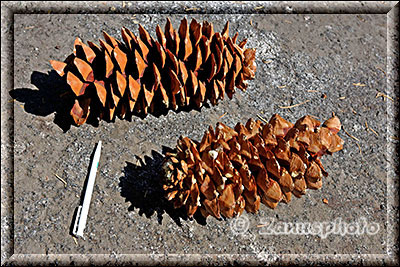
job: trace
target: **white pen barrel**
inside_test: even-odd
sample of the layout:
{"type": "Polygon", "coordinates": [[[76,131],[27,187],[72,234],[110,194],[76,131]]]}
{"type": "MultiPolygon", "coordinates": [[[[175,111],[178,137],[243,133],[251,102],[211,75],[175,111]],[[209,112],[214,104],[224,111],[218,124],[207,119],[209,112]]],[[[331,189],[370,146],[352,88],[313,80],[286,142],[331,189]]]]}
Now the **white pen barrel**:
{"type": "Polygon", "coordinates": [[[86,224],[92,193],[93,191],[96,174],[99,162],[101,149],[101,141],[99,141],[94,155],[93,160],[90,171],[86,189],[82,206],[79,221],[78,228],[76,234],[76,235],[81,236],[83,236],[83,232],[86,224]]]}

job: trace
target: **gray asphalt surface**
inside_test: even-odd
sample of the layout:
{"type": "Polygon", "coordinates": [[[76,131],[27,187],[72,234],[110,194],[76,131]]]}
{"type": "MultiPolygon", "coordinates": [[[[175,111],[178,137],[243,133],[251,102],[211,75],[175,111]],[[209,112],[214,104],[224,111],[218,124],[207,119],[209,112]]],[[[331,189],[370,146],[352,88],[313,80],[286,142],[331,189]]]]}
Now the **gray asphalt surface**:
{"type": "Polygon", "coordinates": [[[384,96],[376,97],[380,93],[390,96],[397,103],[399,99],[387,92],[387,16],[383,14],[273,14],[269,15],[245,14],[162,15],[132,14],[119,15],[83,14],[70,15],[58,14],[16,14],[14,20],[14,88],[10,93],[14,100],[14,254],[253,254],[257,260],[275,260],[270,254],[386,254],[388,248],[387,199],[387,175],[398,161],[397,154],[387,153],[387,144],[397,142],[395,133],[386,130],[394,115],[387,105],[391,100],[384,96]],[[211,21],[217,31],[221,31],[226,21],[230,22],[231,35],[239,31],[239,39],[248,38],[247,47],[257,48],[257,65],[256,80],[250,81],[247,92],[237,91],[232,100],[226,99],[214,107],[204,107],[200,111],[176,112],[170,111],[166,116],[155,117],[151,115],[143,119],[136,117],[130,122],[117,119],[115,123],[100,122],[99,126],[86,125],[64,129],[55,119],[55,112],[58,107],[53,98],[58,89],[56,79],[51,73],[50,59],[63,60],[72,52],[74,39],[79,36],[83,41],[98,41],[103,30],[121,40],[120,27],[125,26],[137,34],[139,22],[155,37],[155,25],[164,26],[168,16],[176,28],[183,17],[211,21]],[[243,220],[249,227],[244,229],[234,220],[220,221],[209,217],[205,223],[198,220],[191,221],[165,204],[160,193],[157,174],[164,147],[175,147],[178,136],[183,135],[199,141],[207,127],[220,121],[232,127],[238,122],[245,122],[260,115],[268,120],[275,112],[292,122],[309,113],[324,122],[333,112],[339,117],[345,130],[339,133],[345,144],[343,150],[331,156],[326,156],[321,160],[329,174],[321,190],[308,190],[306,195],[287,204],[281,203],[275,211],[263,206],[258,214],[244,213],[243,220]],[[265,235],[260,225],[271,219],[274,223],[317,222],[331,222],[340,219],[345,223],[359,223],[363,217],[368,225],[378,226],[377,234],[343,235],[333,234],[323,237],[316,235],[265,235]],[[77,244],[69,233],[75,208],[79,205],[80,197],[93,149],[100,139],[104,143],[86,229],[86,240],[79,239],[77,244]],[[57,178],[56,174],[66,181],[66,185],[57,178]],[[302,104],[292,108],[279,107],[302,104]]]}

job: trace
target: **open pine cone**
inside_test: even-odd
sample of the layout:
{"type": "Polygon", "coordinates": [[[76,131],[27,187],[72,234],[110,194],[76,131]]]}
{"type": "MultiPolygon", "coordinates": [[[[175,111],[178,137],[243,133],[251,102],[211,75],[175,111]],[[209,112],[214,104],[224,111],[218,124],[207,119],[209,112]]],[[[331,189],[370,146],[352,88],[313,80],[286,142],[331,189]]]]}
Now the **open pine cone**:
{"type": "Polygon", "coordinates": [[[101,119],[112,120],[118,115],[121,119],[130,114],[141,114],[146,115],[160,108],[176,110],[180,107],[192,106],[199,108],[208,100],[214,105],[227,94],[231,99],[236,87],[244,90],[248,87],[244,80],[254,79],[256,69],[255,60],[255,49],[245,49],[246,39],[237,44],[238,32],[233,38],[229,37],[229,21],[225,26],[222,33],[215,33],[212,24],[206,21],[201,24],[193,19],[189,25],[185,17],[181,22],[179,30],[175,30],[168,19],[163,32],[158,24],[156,30],[157,40],[153,39],[143,27],[139,24],[139,36],[135,36],[132,32],[125,28],[121,30],[124,43],[103,32],[105,41],[100,40],[100,46],[89,41],[87,46],[78,37],[75,42],[73,53],[63,62],[51,60],[51,64],[58,74],[65,78],[73,93],[75,101],[70,113],[75,123],[81,125],[85,123],[91,111],[101,119]]]}
{"type": "Polygon", "coordinates": [[[163,186],[167,200],[173,203],[174,208],[185,206],[188,216],[192,217],[198,210],[205,217],[209,216],[231,218],[242,214],[244,209],[248,212],[254,213],[258,211],[261,202],[271,208],[275,208],[280,201],[290,202],[293,193],[297,198],[305,194],[306,189],[319,189],[322,185],[322,177],[328,175],[324,169],[320,160],[322,155],[340,151],[343,147],[343,141],[337,134],[341,128],[341,123],[335,115],[322,124],[311,116],[305,116],[293,124],[275,114],[267,124],[249,119],[245,125],[238,123],[234,129],[218,122],[215,130],[210,126],[204,135],[200,143],[185,137],[180,137],[175,151],[167,153],[162,166],[163,186]]]}

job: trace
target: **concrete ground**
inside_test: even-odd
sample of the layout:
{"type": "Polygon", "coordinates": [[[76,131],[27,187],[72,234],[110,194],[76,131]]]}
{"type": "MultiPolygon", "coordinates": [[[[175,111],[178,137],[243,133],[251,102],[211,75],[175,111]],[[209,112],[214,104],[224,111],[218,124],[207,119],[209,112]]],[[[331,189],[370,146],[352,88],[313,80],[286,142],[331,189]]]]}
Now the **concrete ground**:
{"type": "MultiPolygon", "coordinates": [[[[255,261],[276,260],[282,255],[307,254],[374,254],[378,258],[394,248],[388,242],[388,187],[388,177],[398,163],[398,156],[388,150],[388,145],[398,145],[397,129],[388,131],[388,125],[393,125],[394,111],[387,106],[398,103],[398,97],[390,93],[387,83],[387,51],[388,43],[386,14],[198,14],[191,15],[164,14],[15,14],[14,19],[14,85],[7,99],[14,99],[14,254],[179,254],[252,255],[255,261]],[[248,38],[247,47],[257,48],[257,66],[256,79],[250,82],[247,92],[237,91],[232,100],[226,99],[214,107],[203,107],[201,111],[177,112],[170,111],[166,116],[139,118],[135,116],[131,122],[117,119],[115,123],[100,122],[98,127],[90,125],[65,127],[57,120],[56,111],[60,106],[55,100],[59,84],[51,72],[50,59],[63,60],[72,52],[74,39],[79,36],[83,41],[98,41],[103,30],[120,39],[120,27],[125,26],[137,34],[139,22],[155,37],[155,25],[164,26],[168,16],[176,28],[183,17],[211,21],[217,31],[221,31],[226,21],[230,22],[232,34],[239,31],[239,39],[248,38]],[[206,128],[220,121],[230,126],[261,116],[268,119],[275,113],[293,122],[307,114],[314,115],[322,121],[330,117],[333,111],[340,118],[344,129],[338,134],[345,141],[344,150],[322,159],[328,175],[321,190],[308,190],[306,195],[287,204],[281,203],[274,211],[263,205],[258,214],[244,213],[243,222],[248,223],[248,228],[242,229],[239,221],[208,218],[206,222],[186,219],[182,214],[171,209],[162,198],[157,174],[165,147],[174,147],[180,134],[200,141],[206,128]],[[358,234],[300,235],[288,234],[266,235],[261,225],[272,219],[275,225],[292,223],[334,222],[341,219],[344,224],[358,225],[364,218],[367,225],[377,228],[376,234],[358,234]],[[100,139],[104,143],[85,233],[86,239],[74,240],[70,234],[74,211],[79,203],[93,148],[100,139]],[[301,104],[292,108],[280,107],[301,104]],[[65,185],[57,176],[66,181],[65,185]],[[237,234],[238,229],[245,234],[237,234]]],[[[201,264],[213,264],[213,257],[201,264]]]]}

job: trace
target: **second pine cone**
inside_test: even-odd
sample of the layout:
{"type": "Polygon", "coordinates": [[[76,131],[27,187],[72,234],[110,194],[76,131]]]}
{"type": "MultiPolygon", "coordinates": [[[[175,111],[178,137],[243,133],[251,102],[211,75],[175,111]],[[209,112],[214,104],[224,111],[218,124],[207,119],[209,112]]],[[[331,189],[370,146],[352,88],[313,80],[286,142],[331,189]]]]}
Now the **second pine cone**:
{"type": "Polygon", "coordinates": [[[217,124],[215,130],[210,126],[199,143],[186,137],[181,137],[178,141],[175,151],[167,153],[162,167],[163,187],[167,200],[172,202],[176,209],[184,206],[190,218],[198,211],[205,217],[209,216],[231,218],[242,214],[243,210],[253,213],[259,211],[260,202],[274,209],[280,201],[291,202],[292,194],[299,198],[305,194],[307,188],[312,189],[319,189],[322,185],[322,177],[328,175],[320,160],[321,155],[337,152],[343,148],[343,141],[337,134],[341,128],[341,123],[336,116],[329,119],[322,124],[311,116],[305,116],[293,124],[276,114],[265,125],[260,121],[248,120],[245,126],[239,123],[233,129],[221,123],[217,124]]]}

